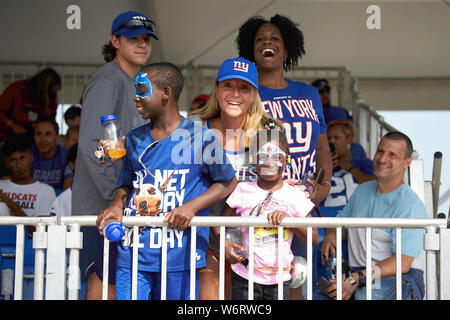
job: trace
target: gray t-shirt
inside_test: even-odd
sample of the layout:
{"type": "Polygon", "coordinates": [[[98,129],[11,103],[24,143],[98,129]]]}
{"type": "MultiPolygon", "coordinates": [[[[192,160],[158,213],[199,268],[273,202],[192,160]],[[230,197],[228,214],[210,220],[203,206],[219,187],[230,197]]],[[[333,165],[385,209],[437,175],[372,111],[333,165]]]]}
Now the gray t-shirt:
{"type": "Polygon", "coordinates": [[[99,211],[107,207],[113,199],[116,185],[122,165],[121,159],[112,163],[108,157],[102,165],[94,155],[102,135],[100,117],[110,114],[115,114],[119,120],[123,136],[127,134],[130,130],[146,123],[139,114],[133,100],[135,95],[134,79],[125,73],[115,61],[111,61],[103,66],[96,72],[87,85],[83,95],[83,99],[79,135],[77,160],[72,190],[72,215],[97,215],[99,211]]]}

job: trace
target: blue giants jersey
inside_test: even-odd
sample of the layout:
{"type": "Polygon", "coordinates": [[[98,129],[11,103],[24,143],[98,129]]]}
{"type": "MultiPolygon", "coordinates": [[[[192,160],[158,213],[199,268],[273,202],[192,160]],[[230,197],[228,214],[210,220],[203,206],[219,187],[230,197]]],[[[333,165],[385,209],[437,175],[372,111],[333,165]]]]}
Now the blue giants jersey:
{"type": "Polygon", "coordinates": [[[272,89],[259,85],[259,92],[265,111],[275,118],[283,122],[288,143],[291,155],[291,169],[286,168],[284,174],[286,178],[300,179],[306,172],[316,172],[316,144],[320,133],[326,134],[326,124],[324,118],[321,101],[317,89],[311,85],[286,79],[289,83],[288,87],[281,89],[272,89]]]}
{"type": "MultiPolygon", "coordinates": [[[[231,180],[235,174],[233,167],[226,162],[226,156],[221,145],[216,139],[212,131],[183,117],[176,130],[163,139],[156,141],[151,134],[151,123],[132,130],[126,137],[126,153],[117,187],[128,187],[132,189],[123,215],[164,216],[169,212],[205,192],[214,182],[231,180]]],[[[155,272],[161,272],[162,227],[150,227],[142,229],[139,238],[139,270],[155,272]]],[[[167,231],[167,271],[180,271],[190,269],[190,258],[191,228],[181,231],[170,228],[167,231]]],[[[134,237],[132,228],[126,228],[125,235],[118,248],[117,266],[131,268],[132,254],[132,248],[134,237]]],[[[208,227],[198,227],[196,243],[197,249],[195,253],[196,257],[197,268],[206,266],[206,256],[209,232],[208,227]]],[[[198,211],[195,216],[209,216],[209,209],[198,211]]]]}

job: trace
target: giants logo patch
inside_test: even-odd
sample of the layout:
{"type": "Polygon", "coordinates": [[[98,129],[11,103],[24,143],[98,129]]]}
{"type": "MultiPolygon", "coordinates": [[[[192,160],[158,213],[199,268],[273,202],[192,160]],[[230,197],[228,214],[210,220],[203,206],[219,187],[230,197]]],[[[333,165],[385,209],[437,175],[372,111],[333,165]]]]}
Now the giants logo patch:
{"type": "Polygon", "coordinates": [[[233,61],[234,65],[233,70],[243,72],[248,74],[249,64],[244,62],[238,61],[233,61]]]}

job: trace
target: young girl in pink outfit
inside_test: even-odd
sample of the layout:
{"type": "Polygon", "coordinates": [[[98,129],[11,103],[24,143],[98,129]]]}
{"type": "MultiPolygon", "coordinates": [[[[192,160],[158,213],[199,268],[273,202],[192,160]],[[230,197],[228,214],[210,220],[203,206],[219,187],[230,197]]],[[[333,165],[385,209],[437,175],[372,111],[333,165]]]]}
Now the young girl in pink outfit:
{"type": "MultiPolygon", "coordinates": [[[[285,136],[279,129],[260,130],[255,137],[251,146],[250,152],[253,156],[250,163],[254,163],[258,177],[257,181],[244,182],[239,184],[227,200],[227,205],[221,213],[225,216],[236,215],[266,217],[274,226],[273,228],[255,227],[254,232],[254,282],[254,300],[273,300],[278,298],[278,226],[285,217],[309,217],[314,205],[309,199],[307,194],[298,187],[292,186],[283,181],[283,172],[289,161],[289,147],[285,136]]],[[[232,265],[232,298],[238,300],[244,300],[248,298],[248,279],[249,271],[244,257],[235,253],[239,251],[248,251],[249,243],[249,235],[248,228],[242,228],[244,232],[244,247],[226,240],[226,258],[232,265]]],[[[294,256],[290,248],[294,233],[305,243],[307,232],[305,228],[291,228],[283,230],[282,258],[283,276],[283,296],[287,301],[290,297],[289,283],[294,256]]],[[[313,228],[313,242],[317,242],[318,235],[317,230],[313,228]]]]}

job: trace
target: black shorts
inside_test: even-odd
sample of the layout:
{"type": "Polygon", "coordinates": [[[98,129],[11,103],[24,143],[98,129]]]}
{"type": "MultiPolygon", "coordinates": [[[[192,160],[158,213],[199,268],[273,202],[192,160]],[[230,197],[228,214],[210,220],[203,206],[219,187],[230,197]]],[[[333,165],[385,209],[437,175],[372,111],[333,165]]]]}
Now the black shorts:
{"type": "MultiPolygon", "coordinates": [[[[96,227],[80,227],[81,231],[83,234],[83,248],[80,252],[80,264],[81,282],[86,282],[91,274],[95,272],[99,279],[103,282],[103,259],[104,237],[100,235],[96,227]]],[[[108,283],[114,285],[116,276],[116,268],[117,250],[118,242],[110,242],[109,249],[108,283]]]]}

